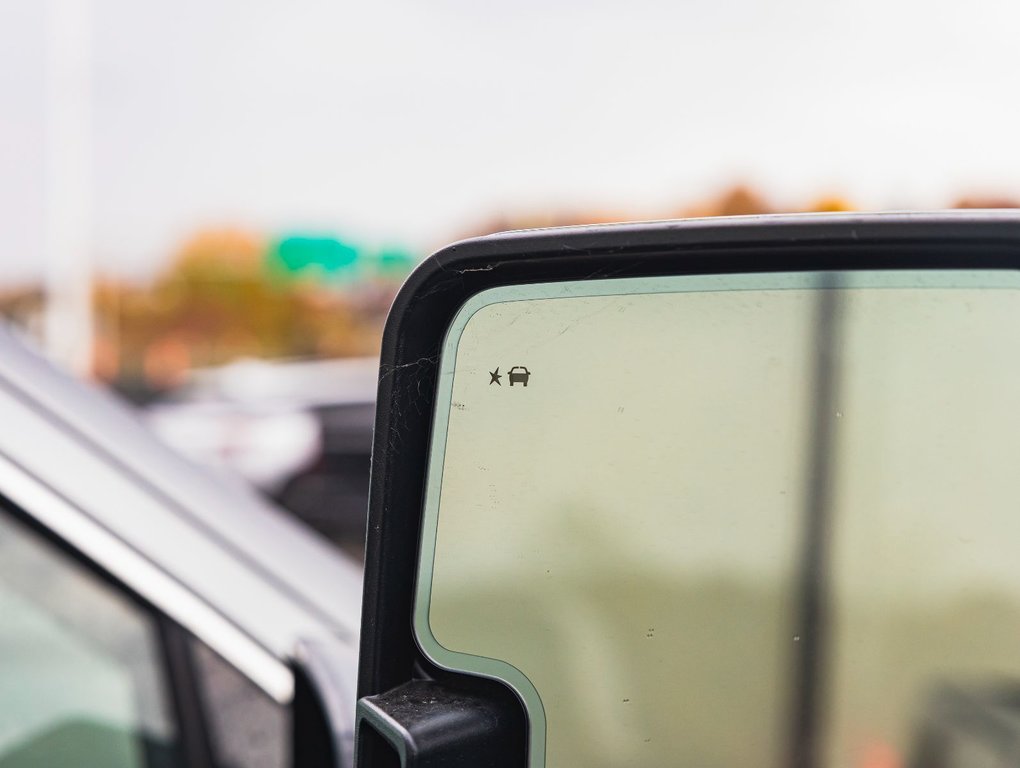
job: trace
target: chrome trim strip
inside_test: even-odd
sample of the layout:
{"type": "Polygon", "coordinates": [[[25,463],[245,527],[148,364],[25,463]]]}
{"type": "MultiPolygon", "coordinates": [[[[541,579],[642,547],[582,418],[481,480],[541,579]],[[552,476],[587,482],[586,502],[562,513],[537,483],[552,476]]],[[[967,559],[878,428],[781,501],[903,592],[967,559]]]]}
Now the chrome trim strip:
{"type": "Polygon", "coordinates": [[[6,456],[0,453],[0,486],[6,496],[28,514],[103,567],[204,642],[248,677],[279,704],[289,704],[293,695],[293,677],[286,664],[245,634],[193,592],[170,576],[6,456]]]}

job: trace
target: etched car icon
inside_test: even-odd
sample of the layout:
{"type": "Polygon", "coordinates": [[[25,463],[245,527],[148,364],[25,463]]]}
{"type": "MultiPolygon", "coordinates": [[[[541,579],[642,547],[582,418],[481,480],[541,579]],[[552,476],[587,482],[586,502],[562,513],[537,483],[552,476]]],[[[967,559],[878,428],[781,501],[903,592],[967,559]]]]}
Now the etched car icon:
{"type": "Polygon", "coordinates": [[[526,387],[531,374],[525,366],[513,366],[508,373],[511,388],[515,383],[519,383],[526,387]]]}

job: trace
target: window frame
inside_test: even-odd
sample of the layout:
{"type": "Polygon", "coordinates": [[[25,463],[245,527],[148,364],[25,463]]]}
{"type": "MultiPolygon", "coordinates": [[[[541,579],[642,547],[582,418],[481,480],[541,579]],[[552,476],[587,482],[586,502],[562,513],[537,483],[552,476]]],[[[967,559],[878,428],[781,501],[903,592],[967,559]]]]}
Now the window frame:
{"type": "Polygon", "coordinates": [[[190,768],[215,768],[210,732],[190,645],[191,633],[125,583],[114,576],[99,563],[91,559],[10,499],[0,489],[0,516],[8,517],[94,576],[105,586],[124,598],[153,620],[158,646],[156,650],[160,661],[160,672],[168,687],[169,707],[179,734],[180,755],[184,765],[190,768]]]}

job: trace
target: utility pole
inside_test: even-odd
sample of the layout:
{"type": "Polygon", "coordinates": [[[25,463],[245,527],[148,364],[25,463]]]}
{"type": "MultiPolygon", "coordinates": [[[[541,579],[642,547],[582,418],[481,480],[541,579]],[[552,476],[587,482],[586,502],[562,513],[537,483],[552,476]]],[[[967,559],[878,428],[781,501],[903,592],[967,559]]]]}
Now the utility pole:
{"type": "Polygon", "coordinates": [[[92,124],[92,0],[47,0],[44,140],[45,162],[45,267],[43,341],[48,354],[59,364],[78,375],[88,375],[91,369],[94,326],[92,299],[92,163],[93,157],[92,124]]]}

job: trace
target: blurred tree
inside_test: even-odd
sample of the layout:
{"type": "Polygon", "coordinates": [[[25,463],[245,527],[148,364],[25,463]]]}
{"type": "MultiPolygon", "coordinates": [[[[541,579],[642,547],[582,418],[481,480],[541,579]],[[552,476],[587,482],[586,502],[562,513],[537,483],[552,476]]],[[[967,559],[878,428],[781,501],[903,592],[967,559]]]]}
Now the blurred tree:
{"type": "Polygon", "coordinates": [[[716,198],[690,208],[682,212],[681,217],[733,216],[738,215],[750,215],[771,213],[776,211],[762,195],[746,185],[737,185],[725,191],[716,198]]]}
{"type": "Polygon", "coordinates": [[[1003,196],[996,196],[972,196],[964,197],[956,201],[953,207],[959,209],[1009,209],[1020,208],[1020,200],[1003,196]]]}
{"type": "Polygon", "coordinates": [[[0,294],[0,315],[8,322],[23,329],[33,336],[40,337],[42,333],[42,315],[44,298],[43,287],[39,284],[19,286],[4,286],[0,294]]]}
{"type": "Polygon", "coordinates": [[[108,281],[97,284],[95,298],[100,338],[95,368],[97,375],[117,378],[128,390],[161,389],[175,384],[189,368],[221,365],[242,357],[283,358],[331,357],[376,354],[384,315],[375,299],[367,304],[356,299],[357,292],[384,293],[386,305],[396,288],[392,281],[343,292],[310,281],[279,282],[267,267],[267,243],[251,233],[231,228],[202,231],[184,243],[167,269],[148,287],[108,281]]]}
{"type": "Polygon", "coordinates": [[[806,210],[810,212],[845,212],[857,210],[847,199],[839,196],[831,195],[819,198],[810,206],[806,210]]]}

